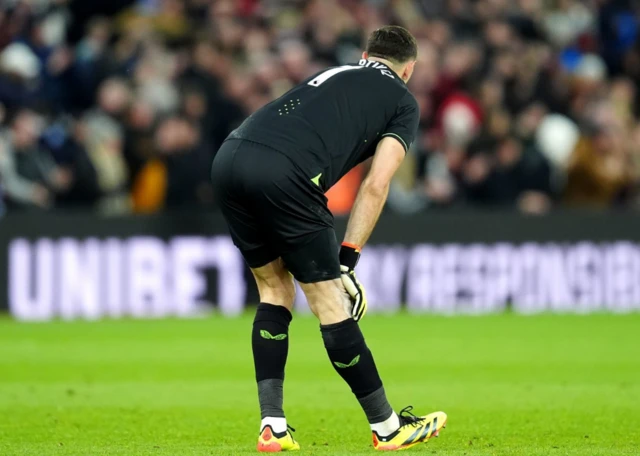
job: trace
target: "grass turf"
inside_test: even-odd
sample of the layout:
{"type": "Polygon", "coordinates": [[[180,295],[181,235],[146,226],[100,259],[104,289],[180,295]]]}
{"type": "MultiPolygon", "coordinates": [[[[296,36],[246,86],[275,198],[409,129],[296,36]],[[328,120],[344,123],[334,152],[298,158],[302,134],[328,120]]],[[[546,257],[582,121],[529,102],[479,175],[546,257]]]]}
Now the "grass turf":
{"type": "MultiPolygon", "coordinates": [[[[20,324],[0,319],[0,455],[71,455],[78,456],[111,455],[253,455],[257,434],[258,416],[249,340],[250,316],[229,320],[217,318],[183,321],[112,321],[93,323],[20,324]]],[[[614,316],[541,316],[437,317],[400,315],[368,317],[361,323],[386,385],[387,393],[397,410],[411,403],[423,414],[440,408],[449,414],[449,424],[440,437],[405,454],[470,455],[640,455],[640,315],[614,316]]],[[[373,453],[366,421],[346,386],[333,371],[324,352],[316,322],[310,317],[295,318],[290,335],[291,346],[284,401],[290,423],[299,430],[295,435],[302,445],[301,455],[367,455],[373,453]]]]}

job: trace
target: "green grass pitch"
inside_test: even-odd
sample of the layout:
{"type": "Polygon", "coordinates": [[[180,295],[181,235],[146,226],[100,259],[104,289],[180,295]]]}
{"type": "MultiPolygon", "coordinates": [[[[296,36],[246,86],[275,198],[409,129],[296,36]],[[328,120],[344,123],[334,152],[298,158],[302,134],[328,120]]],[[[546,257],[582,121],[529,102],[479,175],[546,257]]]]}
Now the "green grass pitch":
{"type": "MultiPolygon", "coordinates": [[[[0,318],[0,455],[149,456],[253,455],[259,423],[249,339],[251,316],[236,319],[210,318],[197,320],[127,321],[21,324],[0,318]]],[[[603,455],[640,455],[640,315],[542,316],[435,317],[402,315],[392,316],[369,316],[361,324],[374,354],[392,404],[398,410],[411,403],[420,414],[442,409],[449,414],[449,424],[440,437],[405,453],[465,456],[496,455],[603,455]]],[[[375,455],[366,421],[350,391],[332,369],[324,352],[317,324],[312,317],[294,317],[290,335],[291,346],[285,386],[285,409],[302,447],[301,455],[375,455]]]]}

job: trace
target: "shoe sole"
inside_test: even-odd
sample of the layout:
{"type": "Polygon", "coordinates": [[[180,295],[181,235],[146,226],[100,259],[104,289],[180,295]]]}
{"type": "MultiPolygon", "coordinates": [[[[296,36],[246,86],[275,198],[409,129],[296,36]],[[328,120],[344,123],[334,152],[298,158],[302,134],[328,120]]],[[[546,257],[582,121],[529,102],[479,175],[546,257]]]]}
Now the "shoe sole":
{"type": "Polygon", "coordinates": [[[382,451],[403,451],[413,447],[421,443],[426,443],[433,437],[439,437],[440,431],[445,428],[447,421],[445,421],[441,428],[436,430],[431,436],[424,440],[401,446],[395,445],[378,446],[375,450],[382,451]]]}
{"type": "Polygon", "coordinates": [[[293,451],[299,451],[301,448],[293,448],[284,450],[278,442],[271,442],[267,443],[259,442],[257,446],[257,452],[270,453],[284,452],[293,451]]]}
{"type": "Polygon", "coordinates": [[[271,453],[280,452],[283,450],[282,449],[281,445],[277,442],[259,442],[257,446],[257,451],[260,452],[271,453]]]}

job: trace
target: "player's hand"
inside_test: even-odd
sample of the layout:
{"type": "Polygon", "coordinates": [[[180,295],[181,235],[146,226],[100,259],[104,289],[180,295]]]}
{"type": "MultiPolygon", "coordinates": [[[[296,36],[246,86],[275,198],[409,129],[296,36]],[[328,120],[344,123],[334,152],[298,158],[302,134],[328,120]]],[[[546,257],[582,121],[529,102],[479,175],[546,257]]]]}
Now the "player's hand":
{"type": "Polygon", "coordinates": [[[341,272],[341,279],[344,286],[351,299],[352,307],[351,313],[354,320],[359,321],[365,314],[367,310],[367,302],[365,290],[357,279],[354,270],[360,256],[360,249],[356,246],[348,244],[342,244],[339,255],[341,272]]]}

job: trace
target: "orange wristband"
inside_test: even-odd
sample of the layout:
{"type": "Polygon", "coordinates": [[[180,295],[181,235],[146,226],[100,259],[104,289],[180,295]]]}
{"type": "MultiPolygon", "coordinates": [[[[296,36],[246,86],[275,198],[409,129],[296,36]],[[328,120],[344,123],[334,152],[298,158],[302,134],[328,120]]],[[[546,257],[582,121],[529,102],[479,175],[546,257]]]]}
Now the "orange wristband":
{"type": "Polygon", "coordinates": [[[343,246],[351,248],[355,250],[359,253],[360,253],[361,249],[361,247],[357,245],[345,242],[343,242],[342,245],[343,246]]]}

